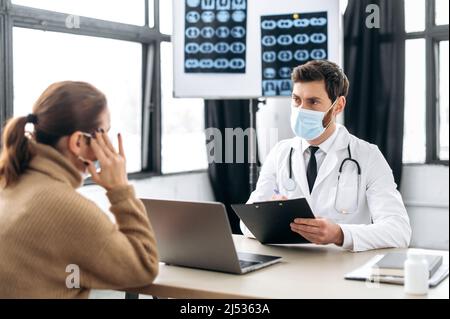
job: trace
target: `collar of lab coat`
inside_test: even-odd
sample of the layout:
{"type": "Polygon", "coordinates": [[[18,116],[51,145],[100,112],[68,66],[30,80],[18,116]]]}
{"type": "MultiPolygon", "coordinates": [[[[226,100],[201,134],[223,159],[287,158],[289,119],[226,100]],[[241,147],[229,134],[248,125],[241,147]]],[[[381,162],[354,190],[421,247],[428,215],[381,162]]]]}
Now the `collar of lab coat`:
{"type": "Polygon", "coordinates": [[[327,139],[331,141],[328,152],[326,152],[326,156],[319,170],[318,174],[312,193],[310,195],[308,184],[306,177],[306,169],[303,157],[303,148],[306,141],[305,141],[298,137],[293,139],[291,146],[297,154],[302,154],[298,158],[302,160],[293,161],[293,173],[307,199],[311,204],[311,197],[314,193],[314,191],[321,183],[332,171],[336,167],[338,160],[336,152],[345,148],[349,145],[350,139],[350,135],[346,128],[339,124],[337,124],[334,140],[327,139]]]}

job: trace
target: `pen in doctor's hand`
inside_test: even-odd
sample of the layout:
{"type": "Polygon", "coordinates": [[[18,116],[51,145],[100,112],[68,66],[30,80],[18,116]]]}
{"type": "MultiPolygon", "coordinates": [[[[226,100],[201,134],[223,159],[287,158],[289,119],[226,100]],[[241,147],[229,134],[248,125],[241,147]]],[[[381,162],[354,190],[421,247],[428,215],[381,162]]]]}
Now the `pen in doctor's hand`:
{"type": "Polygon", "coordinates": [[[271,200],[276,201],[281,200],[285,200],[289,199],[285,196],[280,194],[279,190],[277,189],[272,190],[274,191],[274,195],[272,196],[271,200]]]}

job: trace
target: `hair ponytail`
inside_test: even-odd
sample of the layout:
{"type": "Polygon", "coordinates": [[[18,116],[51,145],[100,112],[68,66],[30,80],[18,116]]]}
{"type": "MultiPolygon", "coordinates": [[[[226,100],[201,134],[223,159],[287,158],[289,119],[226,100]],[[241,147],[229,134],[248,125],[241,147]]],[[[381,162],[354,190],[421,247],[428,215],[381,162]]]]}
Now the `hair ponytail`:
{"type": "Polygon", "coordinates": [[[17,117],[8,121],[4,129],[2,139],[2,150],[0,156],[0,175],[1,187],[7,187],[16,182],[28,166],[32,156],[29,146],[29,140],[25,133],[25,127],[28,120],[26,116],[22,117],[17,117]]]}

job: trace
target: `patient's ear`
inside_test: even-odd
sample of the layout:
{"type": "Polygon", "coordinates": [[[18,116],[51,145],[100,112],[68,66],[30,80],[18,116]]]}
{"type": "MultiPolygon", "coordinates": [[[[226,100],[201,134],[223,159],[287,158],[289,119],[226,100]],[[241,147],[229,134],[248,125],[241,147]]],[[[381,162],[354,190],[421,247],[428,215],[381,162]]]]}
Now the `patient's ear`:
{"type": "Polygon", "coordinates": [[[73,133],[68,137],[67,146],[69,151],[73,154],[77,156],[79,156],[82,151],[82,136],[83,136],[81,132],[78,131],[73,133]]]}

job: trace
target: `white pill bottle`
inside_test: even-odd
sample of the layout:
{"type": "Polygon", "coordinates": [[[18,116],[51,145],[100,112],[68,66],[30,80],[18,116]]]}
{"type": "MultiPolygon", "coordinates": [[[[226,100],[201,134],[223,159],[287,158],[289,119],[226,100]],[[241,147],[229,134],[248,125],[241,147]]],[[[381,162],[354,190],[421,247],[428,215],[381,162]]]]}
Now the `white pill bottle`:
{"type": "Polygon", "coordinates": [[[428,263],[425,257],[424,253],[418,250],[409,250],[407,254],[407,258],[404,264],[404,289],[405,293],[413,295],[425,295],[428,293],[429,285],[429,270],[428,263]]]}

